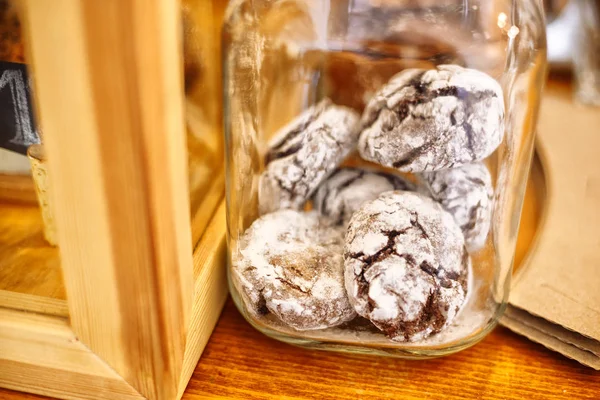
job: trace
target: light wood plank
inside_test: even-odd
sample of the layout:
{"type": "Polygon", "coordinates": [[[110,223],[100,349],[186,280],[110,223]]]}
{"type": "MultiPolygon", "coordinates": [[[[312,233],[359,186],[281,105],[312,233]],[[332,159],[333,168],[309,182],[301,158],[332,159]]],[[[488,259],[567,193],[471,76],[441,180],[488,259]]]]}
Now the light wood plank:
{"type": "Polygon", "coordinates": [[[64,300],[56,299],[28,294],[22,293],[18,293],[4,290],[0,290],[0,307],[49,315],[67,318],[68,316],[68,303],[64,300]]]}
{"type": "Polygon", "coordinates": [[[194,252],[194,274],[195,286],[192,316],[186,348],[177,398],[181,397],[215,325],[227,296],[226,257],[227,250],[226,241],[226,221],[225,217],[226,207],[223,200],[194,252]]]}
{"type": "Polygon", "coordinates": [[[192,242],[196,247],[196,245],[207,228],[207,226],[211,219],[215,214],[216,209],[223,197],[225,185],[225,172],[222,168],[216,175],[212,183],[206,192],[198,208],[194,214],[191,225],[192,233],[192,242]]]}
{"type": "Polygon", "coordinates": [[[78,340],[69,326],[66,319],[0,308],[0,386],[68,399],[102,399],[111,400],[118,399],[131,400],[143,398],[114,371],[82,344],[78,340]]]}
{"type": "Polygon", "coordinates": [[[52,180],[60,247],[72,325],[79,339],[143,395],[152,399],[174,398],[178,388],[193,294],[191,233],[185,160],[186,156],[183,124],[181,60],[178,25],[179,15],[178,2],[167,0],[131,1],[29,0],[27,9],[29,40],[36,80],[36,91],[49,161],[49,169],[52,180]]]}

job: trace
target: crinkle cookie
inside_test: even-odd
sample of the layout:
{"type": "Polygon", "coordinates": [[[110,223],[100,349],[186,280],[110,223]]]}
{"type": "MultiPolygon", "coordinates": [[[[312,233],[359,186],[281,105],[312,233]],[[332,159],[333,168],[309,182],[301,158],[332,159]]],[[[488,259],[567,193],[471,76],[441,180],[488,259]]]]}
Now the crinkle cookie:
{"type": "Polygon", "coordinates": [[[394,191],[385,193],[375,200],[365,203],[352,217],[349,224],[344,251],[345,265],[345,283],[350,300],[358,314],[368,319],[394,341],[419,341],[441,330],[452,321],[465,301],[470,261],[461,231],[450,214],[429,197],[416,192],[394,191]]]}
{"type": "Polygon", "coordinates": [[[313,207],[321,214],[330,218],[339,225],[346,226],[352,215],[363,203],[376,199],[381,193],[394,190],[405,190],[412,191],[416,189],[415,184],[400,176],[377,170],[364,168],[342,167],[333,172],[326,181],[322,183],[313,197],[313,207]]]}
{"type": "Polygon", "coordinates": [[[256,315],[264,314],[270,311],[286,324],[298,330],[321,329],[338,325],[348,321],[355,317],[355,312],[349,301],[344,286],[344,266],[342,253],[343,241],[343,233],[337,228],[332,227],[330,221],[320,216],[315,212],[300,212],[293,210],[281,210],[263,216],[256,220],[245,233],[240,242],[239,257],[234,261],[233,272],[234,282],[240,291],[248,309],[256,315]]]}
{"type": "Polygon", "coordinates": [[[439,202],[453,217],[462,230],[465,238],[467,249],[472,252],[481,248],[485,243],[490,228],[493,203],[493,189],[491,177],[487,167],[482,163],[472,163],[458,168],[431,172],[422,173],[421,178],[433,198],[439,202]]]}
{"type": "Polygon", "coordinates": [[[361,156],[365,159],[406,172],[432,171],[451,168],[483,159],[490,155],[502,141],[504,130],[504,105],[502,89],[494,79],[483,72],[454,65],[442,65],[432,70],[408,69],[394,76],[370,101],[364,111],[361,123],[363,131],[360,136],[358,148],[361,156]]]}
{"type": "Polygon", "coordinates": [[[259,180],[259,212],[263,214],[280,209],[300,209],[318,186],[344,159],[355,147],[357,141],[359,116],[356,112],[349,108],[335,105],[326,99],[307,110],[277,133],[271,142],[265,158],[265,170],[259,180]]]}

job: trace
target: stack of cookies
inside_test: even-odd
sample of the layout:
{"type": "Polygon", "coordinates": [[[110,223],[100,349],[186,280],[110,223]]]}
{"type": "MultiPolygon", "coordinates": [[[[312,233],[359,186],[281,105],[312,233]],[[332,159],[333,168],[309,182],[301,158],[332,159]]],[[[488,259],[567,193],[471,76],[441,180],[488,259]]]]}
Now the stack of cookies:
{"type": "Polygon", "coordinates": [[[370,100],[361,118],[354,110],[333,104],[326,99],[307,110],[275,135],[265,156],[265,168],[259,182],[259,210],[261,215],[240,238],[238,250],[232,254],[233,280],[249,312],[255,317],[273,314],[283,323],[297,330],[323,329],[341,325],[359,316],[367,319],[393,341],[416,342],[439,332],[451,323],[466,302],[472,254],[484,246],[490,229],[493,189],[491,176],[483,160],[492,154],[502,141],[504,129],[504,102],[501,88],[495,80],[482,72],[453,65],[443,65],[431,70],[407,69],[395,76],[370,100]],[[341,167],[355,149],[366,160],[381,167],[341,167]]]}

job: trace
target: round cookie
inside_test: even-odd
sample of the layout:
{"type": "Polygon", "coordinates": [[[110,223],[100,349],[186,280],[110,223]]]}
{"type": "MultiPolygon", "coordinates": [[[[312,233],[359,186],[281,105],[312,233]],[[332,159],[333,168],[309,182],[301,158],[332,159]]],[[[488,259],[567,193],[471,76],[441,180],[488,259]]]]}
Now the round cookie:
{"type": "Polygon", "coordinates": [[[300,212],[293,210],[281,210],[263,216],[255,221],[240,240],[239,255],[233,265],[233,279],[249,310],[256,315],[264,314],[269,311],[276,315],[284,323],[298,330],[321,329],[338,325],[353,319],[356,315],[344,289],[344,266],[342,253],[343,233],[337,228],[332,227],[330,222],[315,212],[300,212]]]}
{"type": "Polygon", "coordinates": [[[371,169],[349,167],[339,168],[330,175],[326,181],[322,183],[313,196],[313,207],[322,215],[329,217],[339,225],[346,226],[352,215],[363,203],[376,199],[381,193],[394,190],[405,190],[412,191],[416,189],[415,184],[397,175],[371,169]]]}
{"type": "Polygon", "coordinates": [[[464,234],[467,249],[471,252],[478,250],[484,245],[490,229],[493,203],[493,189],[491,176],[486,166],[482,163],[473,163],[457,168],[432,172],[421,173],[421,179],[429,190],[430,195],[436,200],[452,215],[464,234]]]}
{"type": "Polygon", "coordinates": [[[344,159],[355,147],[358,135],[359,115],[351,109],[333,104],[330,100],[326,99],[307,110],[277,133],[269,145],[269,149],[265,157],[265,170],[259,180],[259,212],[263,214],[280,209],[300,209],[318,186],[344,159]]]}
{"type": "Polygon", "coordinates": [[[361,122],[363,131],[360,136],[358,147],[361,156],[365,159],[406,172],[432,171],[451,168],[483,159],[490,155],[502,141],[504,130],[504,105],[502,89],[494,79],[483,72],[454,65],[442,65],[432,70],[408,69],[394,76],[370,101],[364,111],[361,122]]]}
{"type": "Polygon", "coordinates": [[[462,233],[450,214],[429,197],[416,192],[394,191],[384,193],[375,200],[365,203],[351,218],[346,236],[344,253],[345,263],[345,284],[350,300],[358,314],[368,319],[394,341],[418,341],[438,332],[452,321],[465,301],[470,262],[462,233]]]}

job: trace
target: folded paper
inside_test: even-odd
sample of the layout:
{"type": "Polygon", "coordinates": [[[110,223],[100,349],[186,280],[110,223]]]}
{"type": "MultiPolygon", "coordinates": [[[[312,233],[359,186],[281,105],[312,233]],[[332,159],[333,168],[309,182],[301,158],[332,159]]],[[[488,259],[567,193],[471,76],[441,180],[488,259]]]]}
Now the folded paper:
{"type": "Polygon", "coordinates": [[[600,113],[595,108],[574,105],[568,86],[554,84],[548,89],[543,103],[539,126],[538,152],[545,171],[547,201],[532,252],[526,263],[513,277],[508,311],[501,323],[514,331],[593,368],[600,369],[600,253],[600,158],[597,153],[600,146],[600,113]]]}

